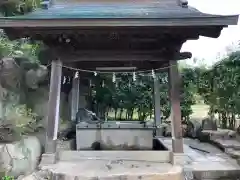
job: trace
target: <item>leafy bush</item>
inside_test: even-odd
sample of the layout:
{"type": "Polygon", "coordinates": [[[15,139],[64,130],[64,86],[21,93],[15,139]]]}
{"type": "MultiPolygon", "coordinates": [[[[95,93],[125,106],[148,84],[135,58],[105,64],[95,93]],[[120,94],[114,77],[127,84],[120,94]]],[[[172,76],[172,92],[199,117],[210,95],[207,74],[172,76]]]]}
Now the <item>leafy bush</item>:
{"type": "Polygon", "coordinates": [[[6,176],[2,177],[2,180],[14,180],[14,177],[10,176],[6,176]]]}
{"type": "Polygon", "coordinates": [[[21,136],[21,135],[31,133],[36,131],[40,126],[37,121],[37,115],[32,112],[32,110],[27,108],[26,105],[15,105],[17,106],[13,106],[6,114],[6,118],[0,121],[0,140],[5,142],[19,140],[21,136]]]}
{"type": "Polygon", "coordinates": [[[0,0],[0,12],[5,16],[12,16],[25,14],[31,12],[40,6],[40,4],[41,0],[7,0],[9,1],[5,1],[1,2],[0,0]]]}

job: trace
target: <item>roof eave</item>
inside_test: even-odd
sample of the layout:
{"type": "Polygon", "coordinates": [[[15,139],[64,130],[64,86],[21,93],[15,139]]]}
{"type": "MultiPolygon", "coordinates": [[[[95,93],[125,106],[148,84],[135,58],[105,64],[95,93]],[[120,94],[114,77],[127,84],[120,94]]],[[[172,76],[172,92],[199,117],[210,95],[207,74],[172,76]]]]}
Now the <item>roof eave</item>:
{"type": "Polygon", "coordinates": [[[89,19],[91,18],[82,19],[84,18],[72,19],[67,19],[62,18],[54,19],[39,19],[19,17],[18,18],[14,17],[9,18],[4,17],[0,18],[0,28],[29,27],[29,28],[34,27],[34,28],[39,27],[43,28],[60,27],[122,27],[126,26],[128,27],[159,26],[167,26],[165,27],[172,26],[220,26],[237,25],[238,21],[238,15],[233,15],[229,16],[216,16],[198,17],[176,18],[105,18],[103,19],[99,18],[95,18],[89,19]]]}

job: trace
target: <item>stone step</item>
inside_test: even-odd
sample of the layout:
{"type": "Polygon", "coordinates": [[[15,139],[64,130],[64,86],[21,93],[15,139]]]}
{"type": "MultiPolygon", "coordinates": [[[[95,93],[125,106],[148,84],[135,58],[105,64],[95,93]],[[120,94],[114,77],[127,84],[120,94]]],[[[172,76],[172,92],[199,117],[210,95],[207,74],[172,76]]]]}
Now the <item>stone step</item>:
{"type": "Polygon", "coordinates": [[[236,150],[233,148],[226,148],[225,151],[228,155],[235,159],[240,159],[240,150],[236,150]]]}
{"type": "Polygon", "coordinates": [[[221,170],[216,170],[214,171],[211,170],[207,171],[194,171],[193,174],[194,180],[225,180],[229,179],[234,180],[239,177],[240,177],[240,173],[239,170],[230,170],[232,171],[226,170],[227,171],[221,170]]]}
{"type": "Polygon", "coordinates": [[[207,180],[224,179],[224,180],[233,178],[240,177],[240,167],[235,164],[235,163],[231,161],[227,161],[221,160],[222,161],[213,160],[211,161],[206,162],[196,161],[189,165],[186,165],[184,169],[187,169],[193,173],[194,180],[207,180]]]}
{"type": "Polygon", "coordinates": [[[210,140],[211,141],[213,141],[217,139],[228,140],[237,140],[237,133],[235,131],[226,129],[219,129],[217,130],[205,130],[201,131],[201,136],[205,137],[204,138],[203,140],[207,142],[210,140]]]}
{"type": "Polygon", "coordinates": [[[239,172],[237,171],[227,172],[227,173],[223,171],[197,171],[191,172],[193,171],[184,170],[184,180],[239,180],[239,172]]]}
{"type": "Polygon", "coordinates": [[[240,142],[236,140],[232,139],[234,140],[217,139],[214,139],[213,142],[214,143],[218,146],[223,149],[230,148],[237,150],[240,150],[240,142]]]}
{"type": "Polygon", "coordinates": [[[169,163],[162,163],[139,161],[123,161],[125,160],[120,161],[94,160],[86,160],[81,162],[59,162],[55,164],[42,167],[42,170],[46,170],[52,172],[52,179],[57,180],[87,180],[91,179],[106,180],[115,180],[119,179],[132,180],[140,180],[138,179],[145,180],[153,179],[164,180],[168,179],[171,180],[183,180],[183,171],[182,167],[178,166],[174,166],[169,163]]]}
{"type": "Polygon", "coordinates": [[[120,160],[118,159],[125,160],[146,161],[152,162],[165,163],[169,163],[170,161],[170,151],[60,151],[58,154],[58,160],[61,161],[71,161],[71,162],[91,159],[110,160],[120,160]]]}

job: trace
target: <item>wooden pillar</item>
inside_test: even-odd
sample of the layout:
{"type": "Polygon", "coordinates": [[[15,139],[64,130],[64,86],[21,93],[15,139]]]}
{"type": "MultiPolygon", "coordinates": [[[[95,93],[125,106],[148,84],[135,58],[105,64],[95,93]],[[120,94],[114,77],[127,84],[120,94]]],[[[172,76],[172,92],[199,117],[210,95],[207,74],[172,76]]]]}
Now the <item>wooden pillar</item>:
{"type": "Polygon", "coordinates": [[[72,84],[71,100],[71,120],[74,121],[76,120],[76,114],[78,110],[79,106],[79,94],[80,78],[78,77],[79,78],[74,78],[72,84]]]}
{"type": "Polygon", "coordinates": [[[180,89],[180,75],[178,71],[178,65],[176,60],[171,60],[169,63],[169,84],[170,88],[169,89],[170,91],[169,96],[170,94],[171,113],[172,133],[172,145],[173,153],[183,153],[183,140],[182,133],[181,118],[180,99],[179,93],[180,89]]]}
{"type": "Polygon", "coordinates": [[[159,126],[161,123],[161,119],[160,104],[160,98],[159,79],[156,77],[154,80],[154,116],[155,116],[154,120],[154,124],[157,126],[159,126]]]}
{"type": "Polygon", "coordinates": [[[61,87],[62,66],[62,62],[59,60],[54,60],[53,62],[52,60],[51,71],[50,88],[49,97],[48,108],[47,121],[46,134],[46,138],[45,153],[55,153],[56,151],[56,143],[58,130],[59,122],[60,97],[61,87]]]}

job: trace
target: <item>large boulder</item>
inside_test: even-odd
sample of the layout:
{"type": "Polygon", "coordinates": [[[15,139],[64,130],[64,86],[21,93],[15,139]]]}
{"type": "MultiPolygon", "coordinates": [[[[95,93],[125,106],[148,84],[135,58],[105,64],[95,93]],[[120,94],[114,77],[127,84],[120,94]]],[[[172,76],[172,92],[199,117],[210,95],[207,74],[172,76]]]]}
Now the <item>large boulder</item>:
{"type": "Polygon", "coordinates": [[[18,180],[48,180],[53,178],[53,173],[47,170],[42,170],[34,172],[33,173],[24,177],[19,177],[18,180]]]}
{"type": "MultiPolygon", "coordinates": [[[[172,135],[172,126],[171,122],[169,123],[170,122],[165,122],[163,123],[162,123],[160,127],[163,135],[165,137],[171,137],[172,135]]],[[[182,124],[181,129],[182,127],[182,135],[185,136],[186,136],[187,130],[187,126],[186,124],[182,124]]]]}
{"type": "Polygon", "coordinates": [[[46,180],[53,179],[53,173],[51,171],[47,170],[41,170],[39,171],[34,172],[31,174],[26,176],[22,176],[18,177],[18,179],[16,180],[46,180]]]}
{"type": "Polygon", "coordinates": [[[19,86],[22,78],[21,74],[21,70],[15,61],[15,59],[11,58],[3,58],[1,62],[1,66],[0,69],[1,69],[0,73],[1,79],[1,83],[3,87],[9,89],[13,89],[15,90],[20,87],[19,86]]]}
{"type": "Polygon", "coordinates": [[[239,125],[236,131],[239,136],[240,134],[240,125],[239,125]]]}
{"type": "MultiPolygon", "coordinates": [[[[28,93],[27,102],[28,105],[32,108],[33,112],[37,114],[39,116],[45,118],[46,114],[47,116],[48,108],[49,92],[49,88],[46,86],[42,86],[36,90],[28,93]]],[[[69,120],[70,114],[69,116],[70,110],[70,102],[68,105],[68,102],[66,100],[67,94],[66,94],[63,92],[61,92],[60,99],[60,115],[61,119],[64,119],[69,120]]]]}
{"type": "Polygon", "coordinates": [[[46,66],[41,65],[36,69],[31,69],[26,72],[25,77],[25,82],[28,88],[35,89],[36,89],[40,86],[38,86],[39,82],[40,82],[46,79],[48,72],[48,70],[46,66]]]}
{"type": "Polygon", "coordinates": [[[202,120],[201,131],[199,131],[198,135],[197,133],[197,138],[202,142],[210,142],[211,140],[211,136],[212,132],[217,132],[218,128],[217,127],[217,123],[216,119],[215,119],[211,117],[207,117],[202,120]]]}
{"type": "Polygon", "coordinates": [[[1,144],[0,147],[0,172],[4,171],[8,173],[8,175],[12,176],[17,177],[24,174],[28,174],[34,171],[37,167],[40,159],[41,153],[41,146],[39,141],[36,137],[32,136],[30,137],[26,137],[24,138],[20,141],[9,144],[1,144]]]}
{"type": "Polygon", "coordinates": [[[163,130],[163,136],[166,137],[171,137],[172,135],[172,131],[171,122],[170,124],[165,122],[166,123],[162,123],[161,126],[163,130]]]}
{"type": "Polygon", "coordinates": [[[216,119],[208,117],[202,120],[202,130],[217,130],[217,124],[216,119]]]}
{"type": "Polygon", "coordinates": [[[186,136],[193,138],[197,138],[202,129],[201,122],[200,120],[196,119],[190,119],[187,123],[187,129],[186,136]]]}

